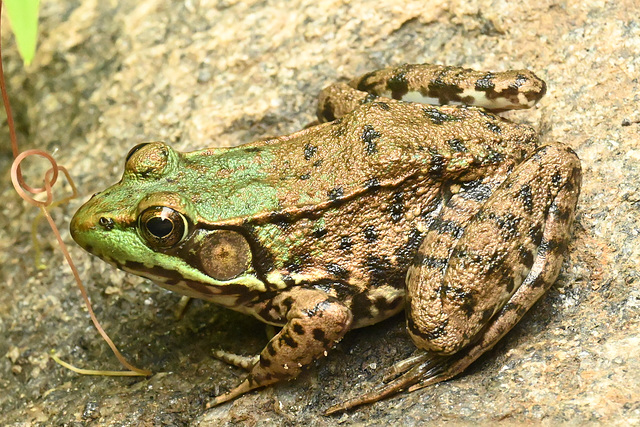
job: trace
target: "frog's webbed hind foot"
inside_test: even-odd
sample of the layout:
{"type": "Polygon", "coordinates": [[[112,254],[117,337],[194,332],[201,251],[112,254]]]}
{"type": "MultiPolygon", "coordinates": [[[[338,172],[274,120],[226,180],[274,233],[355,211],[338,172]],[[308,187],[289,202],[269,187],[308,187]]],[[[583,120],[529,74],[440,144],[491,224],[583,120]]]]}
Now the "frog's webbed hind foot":
{"type": "Polygon", "coordinates": [[[372,403],[406,390],[411,391],[446,380],[455,375],[451,373],[451,357],[441,357],[421,351],[417,354],[395,364],[383,377],[383,384],[364,394],[330,407],[325,412],[325,416],[345,411],[361,405],[372,403]]]}

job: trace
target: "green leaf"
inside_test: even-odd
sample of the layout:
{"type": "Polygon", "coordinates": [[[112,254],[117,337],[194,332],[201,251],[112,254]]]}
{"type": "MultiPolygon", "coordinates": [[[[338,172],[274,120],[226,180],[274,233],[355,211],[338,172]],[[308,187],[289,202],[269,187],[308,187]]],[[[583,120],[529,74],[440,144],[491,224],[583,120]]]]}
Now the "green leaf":
{"type": "Polygon", "coordinates": [[[33,59],[35,54],[37,37],[38,15],[40,0],[5,0],[6,9],[16,40],[18,50],[23,59],[25,65],[29,65],[33,59]]]}

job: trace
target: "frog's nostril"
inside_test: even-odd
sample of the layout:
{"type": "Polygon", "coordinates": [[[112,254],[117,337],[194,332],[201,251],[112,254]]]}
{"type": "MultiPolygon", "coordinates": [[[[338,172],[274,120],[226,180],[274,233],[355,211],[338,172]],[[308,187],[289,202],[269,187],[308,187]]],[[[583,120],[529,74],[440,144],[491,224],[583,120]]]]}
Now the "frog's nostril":
{"type": "Polygon", "coordinates": [[[111,230],[114,228],[115,224],[113,220],[113,219],[105,217],[100,217],[98,223],[99,221],[100,226],[107,230],[111,230]]]}

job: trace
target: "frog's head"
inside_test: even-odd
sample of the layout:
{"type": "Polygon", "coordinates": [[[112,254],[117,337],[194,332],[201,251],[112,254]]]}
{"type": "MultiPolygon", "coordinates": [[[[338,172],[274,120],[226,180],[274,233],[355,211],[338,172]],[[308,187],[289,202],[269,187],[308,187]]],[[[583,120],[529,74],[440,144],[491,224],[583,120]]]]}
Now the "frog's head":
{"type": "Polygon", "coordinates": [[[71,234],[75,241],[86,250],[121,269],[153,280],[162,286],[188,295],[233,304],[224,297],[266,290],[264,283],[256,277],[252,264],[252,250],[241,229],[229,224],[214,223],[201,217],[196,206],[202,195],[197,191],[193,192],[182,156],[163,143],[155,142],[136,146],[128,154],[122,180],[104,191],[96,194],[77,211],[71,222],[71,234]]]}

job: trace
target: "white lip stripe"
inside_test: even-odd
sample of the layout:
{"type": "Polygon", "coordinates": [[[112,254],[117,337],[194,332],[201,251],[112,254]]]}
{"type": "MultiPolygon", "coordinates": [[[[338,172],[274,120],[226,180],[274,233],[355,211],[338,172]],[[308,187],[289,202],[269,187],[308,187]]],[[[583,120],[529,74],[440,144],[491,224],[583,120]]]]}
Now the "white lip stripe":
{"type": "MultiPolygon", "coordinates": [[[[473,98],[473,101],[466,103],[455,101],[450,101],[448,105],[460,105],[464,104],[477,106],[490,109],[504,109],[521,108],[524,106],[531,107],[535,104],[535,100],[529,101],[523,93],[518,94],[518,102],[514,103],[504,97],[500,97],[492,99],[487,98],[485,92],[468,89],[462,92],[459,96],[462,98],[473,98]]],[[[420,92],[412,91],[404,95],[400,100],[407,102],[413,102],[432,105],[441,105],[439,99],[422,95],[420,92]]],[[[391,92],[386,92],[381,95],[390,98],[392,97],[391,92]]]]}

